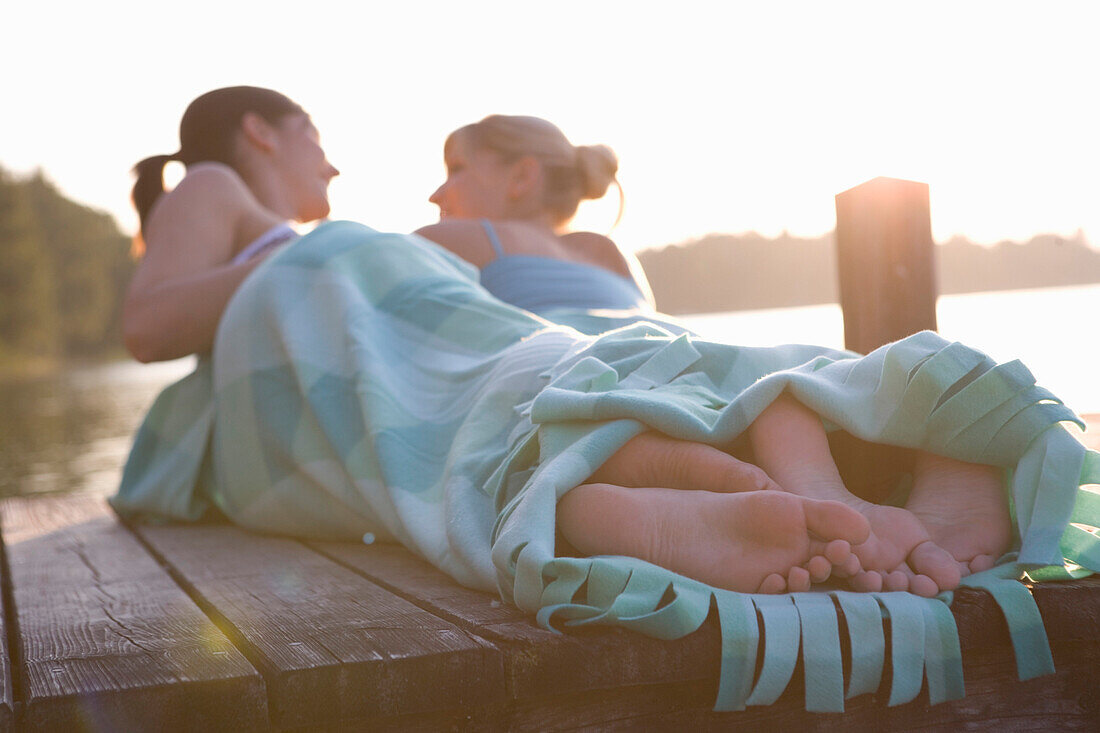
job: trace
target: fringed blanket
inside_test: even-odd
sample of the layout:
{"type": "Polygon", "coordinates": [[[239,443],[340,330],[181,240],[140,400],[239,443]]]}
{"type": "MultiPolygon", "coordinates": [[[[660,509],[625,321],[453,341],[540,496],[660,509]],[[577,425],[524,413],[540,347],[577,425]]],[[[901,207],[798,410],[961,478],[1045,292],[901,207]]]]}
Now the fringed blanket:
{"type": "Polygon", "coordinates": [[[1018,362],[998,365],[981,353],[926,332],[862,356],[814,347],[747,348],[703,342],[643,322],[593,337],[495,301],[477,283],[476,271],[450,254],[415,236],[382,234],[348,221],[325,224],[257,269],[233,299],[222,321],[212,358],[160,396],[137,437],[115,505],[123,514],[191,521],[218,510],[243,527],[310,537],[398,541],[467,586],[498,592],[548,627],[612,623],[666,639],[691,634],[716,607],[723,637],[718,710],[773,702],[788,685],[800,648],[806,674],[806,707],[813,711],[840,711],[846,698],[878,689],[887,658],[892,663],[891,705],[913,700],[926,677],[932,703],[963,695],[959,644],[947,593],[933,600],[902,593],[814,592],[765,597],[718,590],[634,558],[556,556],[555,503],[630,439],[645,430],[726,446],[785,389],[829,424],[861,438],[1003,467],[1017,531],[1016,549],[996,568],[963,581],[989,589],[1008,615],[1021,678],[1050,672],[1052,663],[1036,607],[1021,579],[1079,576],[1100,568],[1100,495],[1078,486],[1100,480],[1100,454],[1086,451],[1059,423],[1077,419],[1018,362]],[[845,689],[838,616],[847,624],[852,665],[845,689]],[[887,649],[884,617],[892,629],[887,649]]]}

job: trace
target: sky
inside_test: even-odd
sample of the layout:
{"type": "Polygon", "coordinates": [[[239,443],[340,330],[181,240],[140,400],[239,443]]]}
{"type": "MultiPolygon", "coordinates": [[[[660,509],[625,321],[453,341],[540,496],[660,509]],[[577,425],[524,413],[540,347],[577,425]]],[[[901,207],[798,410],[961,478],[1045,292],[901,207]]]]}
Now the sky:
{"type": "MultiPolygon", "coordinates": [[[[604,143],[617,151],[626,199],[625,218],[611,234],[627,250],[661,246],[723,231],[816,236],[835,226],[834,194],[879,175],[929,182],[934,236],[939,241],[960,233],[985,244],[1047,232],[1073,235],[1079,229],[1100,248],[1099,14],[1086,2],[696,2],[657,3],[581,1],[279,2],[112,0],[82,4],[42,0],[13,4],[0,12],[0,167],[22,174],[40,168],[69,196],[112,214],[129,234],[137,227],[128,199],[132,165],[145,156],[176,151],[179,119],[189,100],[212,88],[244,83],[276,88],[305,106],[318,126],[330,158],[343,172],[332,185],[333,218],[356,219],[383,230],[408,231],[438,218],[427,197],[443,179],[442,144],[449,131],[492,113],[533,114],[553,121],[577,144],[604,143]]],[[[619,206],[615,195],[583,206],[575,227],[608,232],[619,206]]]]}

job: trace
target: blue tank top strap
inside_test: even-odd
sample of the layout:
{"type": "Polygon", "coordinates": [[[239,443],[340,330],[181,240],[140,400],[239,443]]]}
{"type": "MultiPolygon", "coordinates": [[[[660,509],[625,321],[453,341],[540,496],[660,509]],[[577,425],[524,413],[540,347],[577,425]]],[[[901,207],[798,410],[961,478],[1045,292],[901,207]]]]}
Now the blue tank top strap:
{"type": "Polygon", "coordinates": [[[480,222],[498,258],[503,257],[504,255],[503,249],[497,233],[491,223],[488,219],[481,219],[480,222]]]}

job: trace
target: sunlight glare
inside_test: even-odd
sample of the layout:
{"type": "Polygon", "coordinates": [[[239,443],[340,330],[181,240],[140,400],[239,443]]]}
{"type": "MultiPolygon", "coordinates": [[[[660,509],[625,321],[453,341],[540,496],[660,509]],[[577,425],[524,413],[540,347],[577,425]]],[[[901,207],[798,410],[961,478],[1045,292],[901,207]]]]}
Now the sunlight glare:
{"type": "MultiPolygon", "coordinates": [[[[1086,2],[1037,7],[1021,2],[836,2],[719,3],[685,0],[673,12],[655,13],[621,1],[594,4],[564,0],[552,11],[501,0],[373,6],[351,19],[342,3],[320,0],[310,5],[308,31],[289,37],[283,15],[201,0],[185,15],[134,0],[107,1],[113,20],[92,37],[83,31],[108,9],[78,8],[61,27],[51,21],[49,5],[20,4],[11,27],[51,29],[10,36],[0,48],[4,68],[26,68],[26,58],[38,59],[32,71],[4,76],[0,98],[28,102],[1,122],[0,165],[20,173],[40,167],[69,195],[111,212],[128,232],[138,225],[129,203],[130,167],[144,156],[176,150],[179,117],[190,98],[217,86],[246,83],[275,87],[302,103],[318,124],[331,159],[343,171],[332,187],[333,216],[361,220],[381,229],[407,231],[437,219],[427,197],[443,178],[441,144],[450,130],[494,112],[540,115],[559,125],[576,144],[607,143],[618,153],[626,201],[624,219],[612,234],[626,249],[660,246],[716,232],[820,234],[835,226],[834,194],[881,174],[930,183],[935,238],[963,233],[980,242],[1081,229],[1100,245],[1100,148],[1093,126],[1100,95],[1088,72],[1096,66],[1086,2]],[[147,64],[133,50],[139,39],[156,37],[173,51],[147,64]],[[202,37],[204,53],[189,53],[187,39],[202,37]]],[[[607,233],[619,205],[614,192],[603,200],[584,204],[574,226],[607,233]]]]}

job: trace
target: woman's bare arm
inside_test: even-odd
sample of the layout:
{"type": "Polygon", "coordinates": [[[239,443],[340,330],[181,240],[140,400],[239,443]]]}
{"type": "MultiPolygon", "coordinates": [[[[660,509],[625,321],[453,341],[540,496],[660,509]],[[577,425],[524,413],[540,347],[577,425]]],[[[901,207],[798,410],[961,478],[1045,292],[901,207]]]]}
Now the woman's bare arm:
{"type": "Polygon", "coordinates": [[[158,201],[146,226],[146,253],[130,285],[123,308],[123,338],[128,349],[137,360],[145,362],[167,360],[210,350],[224,308],[240,283],[257,266],[259,259],[236,265],[228,264],[245,228],[254,231],[277,223],[281,220],[259,204],[236,174],[225,166],[205,165],[193,171],[171,192],[158,201]]]}

